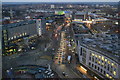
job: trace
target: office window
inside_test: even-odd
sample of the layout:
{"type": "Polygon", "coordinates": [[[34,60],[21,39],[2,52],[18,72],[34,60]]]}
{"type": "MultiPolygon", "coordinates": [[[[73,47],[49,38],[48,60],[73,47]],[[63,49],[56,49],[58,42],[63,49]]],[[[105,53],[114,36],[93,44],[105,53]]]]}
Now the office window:
{"type": "Polygon", "coordinates": [[[89,66],[91,66],[91,63],[89,61],[89,66]]]}
{"type": "Polygon", "coordinates": [[[109,71],[109,64],[107,70],[109,71]]]}
{"type": "Polygon", "coordinates": [[[105,74],[106,74],[105,70],[104,73],[105,74]]]}
{"type": "Polygon", "coordinates": [[[94,65],[95,64],[92,64],[92,68],[94,65]]]}
{"type": "Polygon", "coordinates": [[[95,64],[95,70],[97,68],[95,64]]]}
{"type": "Polygon", "coordinates": [[[108,65],[109,64],[112,62],[108,61],[108,65]]]}
{"type": "Polygon", "coordinates": [[[102,60],[104,61],[104,56],[102,56],[102,60]]]}
{"type": "Polygon", "coordinates": [[[91,60],[91,56],[90,55],[89,60],[91,60]]]}
{"type": "Polygon", "coordinates": [[[116,75],[116,71],[113,71],[113,74],[116,75]]]}
{"type": "Polygon", "coordinates": [[[107,62],[107,59],[105,59],[105,62],[107,62]]]}
{"type": "Polygon", "coordinates": [[[94,62],[94,57],[92,57],[92,62],[94,62]]]}
{"type": "Polygon", "coordinates": [[[101,56],[99,56],[99,59],[101,59],[101,56]]]}
{"type": "Polygon", "coordinates": [[[101,74],[103,70],[101,68],[101,74]]]}
{"type": "Polygon", "coordinates": [[[80,55],[82,55],[82,47],[81,50],[80,55]]]}

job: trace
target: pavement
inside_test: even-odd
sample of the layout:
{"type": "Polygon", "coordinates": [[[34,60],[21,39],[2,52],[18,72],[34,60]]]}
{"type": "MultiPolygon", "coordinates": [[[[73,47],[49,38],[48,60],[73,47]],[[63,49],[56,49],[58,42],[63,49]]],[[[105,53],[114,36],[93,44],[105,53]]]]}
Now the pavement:
{"type": "MultiPolygon", "coordinates": [[[[62,56],[66,55],[67,54],[66,50],[67,52],[66,48],[67,50],[67,45],[65,36],[66,36],[65,32],[66,33],[63,29],[63,31],[61,31],[61,38],[59,42],[60,45],[57,52],[56,53],[55,57],[58,56],[60,56],[60,53],[58,52],[65,53],[60,57],[58,57],[58,59],[53,58],[56,59],[53,61],[55,61],[52,66],[52,69],[56,71],[56,74],[57,72],[61,79],[62,78],[81,78],[81,76],[76,73],[75,68],[76,65],[75,64],[73,68],[73,64],[71,63],[72,66],[69,65],[71,64],[68,64],[66,60],[65,64],[62,63],[63,59],[62,61],[62,56]],[[63,76],[62,72],[64,72],[69,76],[65,77],[67,76],[63,76]],[[59,65],[58,62],[60,59],[61,63],[59,65]],[[72,67],[72,68],[71,69],[71,67],[72,67]]],[[[70,27],[65,27],[68,28],[70,27]]],[[[67,26],[68,26],[68,25],[67,24],[67,26]]]]}
{"type": "MultiPolygon", "coordinates": [[[[56,29],[55,33],[59,34],[61,34],[56,37],[58,38],[55,38],[55,37],[51,35],[52,36],[48,38],[50,38],[50,42],[47,43],[47,45],[49,45],[45,51],[45,48],[46,42],[41,44],[38,44],[38,48],[36,50],[28,51],[30,52],[25,52],[18,54],[14,54],[10,56],[7,56],[3,57],[3,67],[4,65],[3,71],[3,75],[4,73],[3,77],[6,77],[6,70],[11,68],[12,67],[16,67],[20,65],[28,65],[28,64],[32,65],[36,65],[47,66],[45,65],[50,64],[52,69],[60,76],[60,78],[81,78],[82,76],[77,73],[76,68],[76,64],[75,57],[72,56],[73,58],[70,64],[68,64],[66,60],[62,60],[63,62],[65,61],[65,64],[61,63],[63,64],[58,64],[55,62],[53,61],[58,61],[53,58],[53,54],[55,58],[56,56],[56,54],[60,51],[61,52],[63,53],[63,51],[66,58],[68,55],[67,49],[70,49],[67,46],[66,39],[65,41],[67,34],[66,36],[66,32],[70,33],[70,36],[72,36],[69,29],[69,24],[65,25],[67,26],[60,26],[56,29]],[[69,76],[63,76],[62,72],[64,72],[69,76]],[[50,49],[54,49],[53,52],[48,50],[52,50],[50,49]],[[64,30],[68,29],[67,30],[67,31],[64,30]],[[64,33],[65,31],[65,35],[64,33]],[[56,53],[54,54],[52,53],[56,53]]],[[[73,55],[73,53],[69,53],[72,55],[73,55]]],[[[62,55],[61,58],[62,59],[62,55]]],[[[76,79],[72,79],[74,80],[76,79]]]]}

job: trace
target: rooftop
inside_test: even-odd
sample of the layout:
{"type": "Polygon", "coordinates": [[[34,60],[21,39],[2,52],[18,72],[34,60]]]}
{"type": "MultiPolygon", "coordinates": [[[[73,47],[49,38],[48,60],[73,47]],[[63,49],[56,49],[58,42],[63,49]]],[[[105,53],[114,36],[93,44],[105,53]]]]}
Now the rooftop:
{"type": "Polygon", "coordinates": [[[35,23],[35,20],[29,20],[27,21],[23,21],[15,23],[13,23],[2,25],[3,30],[4,29],[16,27],[29,24],[35,23]]]}
{"type": "Polygon", "coordinates": [[[120,50],[120,44],[118,44],[119,40],[118,41],[118,36],[113,34],[109,34],[108,36],[108,34],[104,34],[103,36],[103,34],[91,35],[87,34],[89,35],[83,35],[85,34],[81,35],[78,36],[81,36],[77,38],[82,42],[80,44],[87,47],[100,53],[118,62],[119,64],[120,57],[120,53],[119,55],[120,51],[119,48],[120,50]]]}

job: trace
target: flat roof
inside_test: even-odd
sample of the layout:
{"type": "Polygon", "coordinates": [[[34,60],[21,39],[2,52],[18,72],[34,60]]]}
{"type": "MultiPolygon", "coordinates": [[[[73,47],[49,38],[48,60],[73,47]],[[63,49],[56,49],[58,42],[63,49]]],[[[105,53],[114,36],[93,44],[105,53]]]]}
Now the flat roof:
{"type": "MultiPolygon", "coordinates": [[[[112,43],[106,43],[108,44],[104,43],[108,41],[103,40],[103,41],[97,38],[91,37],[91,35],[89,36],[90,35],[81,35],[77,38],[81,41],[80,42],[81,45],[86,47],[97,52],[102,53],[100,54],[107,56],[105,57],[109,57],[109,58],[114,60],[115,61],[120,64],[119,60],[120,62],[120,55],[116,56],[118,55],[115,55],[117,51],[119,55],[120,51],[120,49],[119,51],[120,46],[116,44],[119,42],[115,41],[114,43],[110,42],[112,43]],[[88,36],[86,38],[82,38],[82,36],[85,36],[83,37],[88,36]],[[101,47],[102,45],[103,47],[104,48],[101,47]]],[[[113,41],[115,40],[111,40],[107,39],[109,41],[113,41]]]]}
{"type": "Polygon", "coordinates": [[[36,22],[36,20],[27,20],[29,21],[24,21],[13,23],[2,25],[2,28],[5,29],[12,28],[24,25],[31,24],[36,22]]]}

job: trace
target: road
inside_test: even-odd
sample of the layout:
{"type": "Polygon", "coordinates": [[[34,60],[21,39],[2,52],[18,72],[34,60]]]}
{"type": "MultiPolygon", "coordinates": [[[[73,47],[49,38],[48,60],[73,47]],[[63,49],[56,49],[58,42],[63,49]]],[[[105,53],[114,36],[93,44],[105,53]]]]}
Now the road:
{"type": "MultiPolygon", "coordinates": [[[[67,24],[66,26],[62,26],[66,28],[63,28],[65,29],[61,31],[61,36],[60,34],[61,37],[59,45],[60,43],[60,45],[56,54],[54,58],[54,62],[52,66],[53,70],[57,70],[56,71],[59,75],[61,78],[81,78],[81,76],[76,73],[74,69],[74,67],[70,66],[67,62],[67,60],[63,59],[68,56],[67,48],[68,50],[67,45],[68,45],[66,41],[67,41],[66,37],[67,35],[66,36],[66,31],[63,31],[65,30],[70,27],[67,27],[71,24],[67,24]],[[65,77],[67,76],[63,76],[62,72],[64,72],[69,76],[65,77]]],[[[69,28],[68,31],[69,33],[69,28]]]]}
{"type": "MultiPolygon", "coordinates": [[[[3,66],[6,66],[3,69],[3,75],[4,73],[3,77],[7,76],[4,74],[6,74],[5,72],[6,70],[11,68],[12,67],[16,67],[20,65],[36,65],[47,66],[45,65],[50,64],[52,69],[61,77],[59,78],[81,78],[81,75],[78,75],[76,72],[75,67],[76,69],[76,64],[75,57],[73,57],[75,53],[74,52],[70,52],[74,50],[72,46],[72,48],[69,48],[68,45],[69,43],[66,42],[70,42],[68,38],[66,37],[69,36],[71,37],[70,40],[73,38],[71,34],[69,29],[70,29],[70,24],[64,25],[63,24],[61,25],[57,28],[56,27],[55,33],[49,33],[52,34],[58,34],[57,37],[51,35],[49,38],[51,41],[46,45],[50,45],[48,46],[46,46],[47,47],[45,51],[45,47],[46,44],[46,43],[39,44],[37,49],[36,50],[28,51],[30,52],[25,52],[18,54],[14,54],[10,56],[7,56],[3,57],[3,66]],[[67,53],[70,53],[71,54],[73,58],[70,64],[69,65],[66,59],[65,59],[69,54],[67,53]],[[62,72],[64,72],[69,76],[67,77],[63,76],[62,72]],[[60,58],[56,59],[55,58],[57,57],[56,56],[60,58]],[[60,60],[60,64],[58,64],[59,62],[60,60]],[[70,34],[68,34],[69,32],[70,34]],[[54,55],[54,59],[53,57],[54,55]],[[70,49],[72,50],[69,50],[70,49]],[[50,50],[52,51],[49,51],[50,50]]],[[[73,42],[72,43],[73,45],[73,42]]]]}

